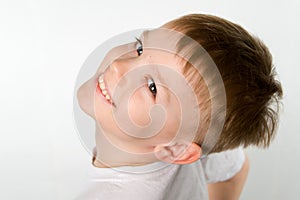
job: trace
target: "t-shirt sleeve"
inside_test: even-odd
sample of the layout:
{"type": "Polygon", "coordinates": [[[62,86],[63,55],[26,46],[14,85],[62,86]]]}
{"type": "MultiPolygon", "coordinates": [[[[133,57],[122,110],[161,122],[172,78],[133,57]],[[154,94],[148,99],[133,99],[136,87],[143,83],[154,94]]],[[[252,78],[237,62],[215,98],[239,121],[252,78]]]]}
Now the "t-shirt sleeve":
{"type": "Polygon", "coordinates": [[[245,160],[245,156],[244,152],[242,148],[236,148],[238,149],[228,150],[223,152],[210,154],[207,156],[200,159],[203,167],[205,178],[207,183],[214,183],[218,182],[225,181],[231,178],[240,171],[243,165],[245,160]]]}

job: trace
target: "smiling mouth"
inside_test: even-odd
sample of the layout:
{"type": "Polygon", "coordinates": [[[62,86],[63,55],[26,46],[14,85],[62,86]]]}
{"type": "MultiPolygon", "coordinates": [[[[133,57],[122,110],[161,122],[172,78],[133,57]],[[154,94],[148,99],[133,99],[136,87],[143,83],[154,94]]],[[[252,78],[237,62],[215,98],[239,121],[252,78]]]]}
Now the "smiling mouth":
{"type": "Polygon", "coordinates": [[[111,96],[108,89],[107,90],[107,86],[104,79],[104,74],[101,74],[98,79],[98,90],[107,101],[109,103],[112,105],[114,105],[113,101],[112,100],[111,96]]]}

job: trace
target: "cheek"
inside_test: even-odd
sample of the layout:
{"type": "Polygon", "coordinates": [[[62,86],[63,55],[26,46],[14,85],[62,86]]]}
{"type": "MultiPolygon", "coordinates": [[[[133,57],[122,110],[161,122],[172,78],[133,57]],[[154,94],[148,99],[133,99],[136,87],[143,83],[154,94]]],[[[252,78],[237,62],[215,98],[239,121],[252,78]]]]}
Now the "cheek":
{"type": "Polygon", "coordinates": [[[95,122],[99,125],[105,130],[110,130],[111,132],[111,128],[113,124],[112,112],[110,108],[104,104],[105,103],[96,98],[94,102],[95,102],[94,106],[95,122]]]}
{"type": "Polygon", "coordinates": [[[150,114],[150,110],[152,106],[151,100],[149,96],[144,90],[144,88],[141,88],[136,91],[133,94],[130,98],[128,104],[129,102],[128,108],[129,116],[133,124],[136,124],[137,126],[141,126],[143,127],[148,125],[151,121],[150,114]]]}
{"type": "Polygon", "coordinates": [[[181,119],[181,111],[179,102],[177,100],[176,96],[171,93],[170,96],[170,100],[169,102],[163,101],[161,103],[165,109],[166,114],[166,118],[164,122],[165,122],[163,127],[157,136],[153,138],[156,145],[158,144],[171,142],[176,136],[177,138],[178,131],[180,127],[181,119]]]}

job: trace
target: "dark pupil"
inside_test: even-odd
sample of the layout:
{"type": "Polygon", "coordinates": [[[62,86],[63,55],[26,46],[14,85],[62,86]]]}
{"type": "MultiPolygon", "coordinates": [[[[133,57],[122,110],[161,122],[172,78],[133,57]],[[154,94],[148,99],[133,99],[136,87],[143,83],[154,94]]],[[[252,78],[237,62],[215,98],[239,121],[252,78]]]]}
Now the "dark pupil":
{"type": "Polygon", "coordinates": [[[151,83],[149,86],[149,88],[154,95],[156,95],[156,91],[157,93],[156,88],[156,87],[154,83],[151,83]]]}
{"type": "Polygon", "coordinates": [[[143,51],[142,47],[138,47],[137,50],[138,56],[140,56],[143,52],[143,51]]]}

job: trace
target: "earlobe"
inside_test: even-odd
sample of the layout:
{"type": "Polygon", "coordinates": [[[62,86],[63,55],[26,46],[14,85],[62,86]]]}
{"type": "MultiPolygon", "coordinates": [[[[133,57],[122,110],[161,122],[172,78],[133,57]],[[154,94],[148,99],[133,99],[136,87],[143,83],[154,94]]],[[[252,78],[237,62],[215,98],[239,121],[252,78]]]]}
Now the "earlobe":
{"type": "Polygon", "coordinates": [[[195,143],[191,142],[193,143],[188,144],[184,143],[176,143],[172,145],[160,145],[156,146],[154,151],[156,158],[164,162],[176,164],[188,164],[196,161],[200,158],[202,151],[201,152],[201,147],[195,143]]]}

